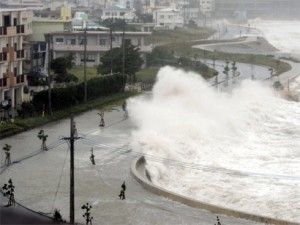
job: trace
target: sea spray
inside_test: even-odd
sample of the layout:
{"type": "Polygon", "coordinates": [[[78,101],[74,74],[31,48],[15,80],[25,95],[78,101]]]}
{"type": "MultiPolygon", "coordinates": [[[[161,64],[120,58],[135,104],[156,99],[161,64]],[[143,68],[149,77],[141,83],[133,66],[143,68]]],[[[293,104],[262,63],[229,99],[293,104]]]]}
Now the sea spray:
{"type": "Polygon", "coordinates": [[[131,144],[134,150],[146,154],[147,168],[154,183],[172,191],[206,202],[249,212],[286,219],[296,218],[300,219],[297,210],[290,211],[291,206],[299,209],[298,192],[300,185],[299,137],[300,129],[300,107],[298,103],[286,101],[275,96],[272,90],[263,86],[259,83],[247,80],[229,94],[220,92],[210,85],[197,74],[168,67],[164,67],[159,72],[151,97],[140,97],[131,99],[128,104],[130,117],[138,128],[133,132],[131,144]]]}

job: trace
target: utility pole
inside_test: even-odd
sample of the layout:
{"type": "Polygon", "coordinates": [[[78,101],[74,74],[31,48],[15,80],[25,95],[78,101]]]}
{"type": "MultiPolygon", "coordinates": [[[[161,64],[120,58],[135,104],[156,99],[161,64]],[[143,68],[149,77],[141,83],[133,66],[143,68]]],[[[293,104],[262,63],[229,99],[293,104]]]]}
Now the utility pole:
{"type": "Polygon", "coordinates": [[[84,31],[84,103],[87,103],[87,82],[86,67],[86,60],[87,56],[86,58],[87,48],[87,21],[85,21],[84,24],[85,24],[84,31]]]}
{"type": "Polygon", "coordinates": [[[51,89],[51,76],[50,63],[52,58],[51,55],[50,48],[51,34],[47,34],[45,35],[47,38],[47,48],[46,46],[47,51],[45,57],[45,63],[43,64],[47,65],[47,75],[48,93],[48,112],[51,117],[53,116],[52,109],[51,89]],[[47,61],[46,59],[47,57],[47,61]]]}
{"type": "Polygon", "coordinates": [[[66,137],[62,139],[68,141],[69,141],[70,145],[70,208],[69,206],[70,214],[70,224],[73,225],[75,224],[75,212],[74,214],[75,209],[74,204],[75,206],[75,187],[74,182],[75,178],[74,165],[74,145],[75,139],[79,139],[79,136],[78,138],[77,134],[76,124],[74,120],[74,115],[75,114],[71,113],[70,126],[70,137],[66,137]]]}
{"type": "Polygon", "coordinates": [[[110,28],[110,50],[111,54],[110,55],[110,63],[111,75],[112,73],[112,64],[113,66],[112,59],[112,29],[113,23],[110,28]]]}
{"type": "Polygon", "coordinates": [[[124,75],[125,71],[125,39],[124,41],[125,35],[125,20],[124,22],[123,28],[122,43],[122,75],[124,75]]]}
{"type": "Polygon", "coordinates": [[[75,223],[74,216],[75,218],[74,211],[74,206],[75,202],[74,195],[74,174],[74,127],[74,118],[73,114],[71,114],[70,129],[70,224],[74,225],[73,224],[75,223]]]}
{"type": "Polygon", "coordinates": [[[75,209],[74,204],[75,206],[75,199],[74,194],[75,196],[74,178],[74,137],[75,139],[74,135],[76,127],[74,120],[74,116],[72,112],[71,116],[70,133],[70,224],[75,224],[75,215],[74,213],[75,209]]]}

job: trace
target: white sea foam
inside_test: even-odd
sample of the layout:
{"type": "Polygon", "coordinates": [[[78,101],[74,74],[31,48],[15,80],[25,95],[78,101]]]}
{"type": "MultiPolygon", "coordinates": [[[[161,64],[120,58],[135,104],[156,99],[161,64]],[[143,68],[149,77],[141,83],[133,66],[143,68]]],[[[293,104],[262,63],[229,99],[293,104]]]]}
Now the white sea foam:
{"type": "Polygon", "coordinates": [[[290,53],[295,54],[299,57],[300,49],[299,41],[300,37],[300,21],[297,20],[293,21],[283,21],[261,20],[257,19],[255,20],[251,20],[250,22],[251,26],[252,26],[260,30],[265,38],[274,46],[282,52],[285,53],[290,53]]]}
{"type": "Polygon", "coordinates": [[[286,101],[275,96],[270,89],[250,80],[246,80],[230,94],[217,91],[198,75],[193,73],[189,73],[169,67],[164,67],[159,71],[157,81],[153,89],[153,95],[149,98],[142,97],[131,99],[128,104],[129,115],[138,127],[132,135],[132,146],[134,150],[141,151],[145,154],[156,156],[155,160],[148,158],[147,167],[154,183],[172,191],[206,202],[231,208],[288,220],[299,221],[300,199],[300,141],[299,137],[300,129],[300,108],[299,103],[286,101]],[[175,166],[170,160],[164,160],[164,163],[156,162],[164,158],[184,162],[184,167],[175,166]]]}

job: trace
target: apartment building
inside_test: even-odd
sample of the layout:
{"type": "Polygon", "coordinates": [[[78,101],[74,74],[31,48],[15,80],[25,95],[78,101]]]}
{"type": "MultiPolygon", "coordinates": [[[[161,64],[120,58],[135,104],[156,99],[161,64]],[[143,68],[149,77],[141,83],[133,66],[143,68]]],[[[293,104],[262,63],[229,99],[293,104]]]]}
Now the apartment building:
{"type": "MultiPolygon", "coordinates": [[[[100,60],[103,55],[111,48],[120,47],[122,44],[123,38],[126,43],[130,43],[135,46],[139,46],[141,56],[146,63],[146,54],[151,52],[152,48],[152,45],[146,42],[145,38],[151,34],[151,32],[131,32],[113,31],[111,34],[110,31],[96,31],[88,30],[86,33],[86,58],[87,66],[96,66],[100,64],[100,60]]],[[[53,58],[63,57],[70,53],[72,53],[75,58],[75,65],[82,65],[84,62],[84,50],[85,36],[83,31],[66,31],[64,32],[54,32],[50,33],[50,48],[53,53],[53,58]]]]}
{"type": "Polygon", "coordinates": [[[156,28],[169,29],[173,29],[176,27],[183,27],[184,22],[184,18],[181,14],[180,10],[172,8],[167,8],[163,9],[159,9],[154,11],[153,16],[153,20],[156,25],[156,28]]]}
{"type": "Polygon", "coordinates": [[[214,12],[215,8],[215,0],[199,0],[200,9],[203,14],[207,16],[211,16],[214,12]]]}
{"type": "Polygon", "coordinates": [[[27,80],[26,75],[23,71],[23,62],[25,58],[26,52],[24,47],[26,44],[25,38],[32,33],[32,11],[28,11],[23,9],[0,9],[0,102],[7,100],[12,107],[14,107],[21,104],[23,100],[23,89],[27,84],[27,80]]]}
{"type": "Polygon", "coordinates": [[[133,8],[127,7],[116,6],[113,6],[103,9],[103,13],[101,17],[102,20],[109,19],[123,19],[127,22],[133,22],[136,18],[135,10],[133,8]]]}

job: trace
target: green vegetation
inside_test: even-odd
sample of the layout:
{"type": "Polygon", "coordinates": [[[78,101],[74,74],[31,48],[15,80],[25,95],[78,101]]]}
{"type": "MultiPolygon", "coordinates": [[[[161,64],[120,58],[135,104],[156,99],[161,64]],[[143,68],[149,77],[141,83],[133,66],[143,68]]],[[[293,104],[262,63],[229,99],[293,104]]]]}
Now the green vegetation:
{"type": "MultiPolygon", "coordinates": [[[[123,92],[125,87],[126,81],[126,76],[119,74],[108,75],[102,76],[88,80],[87,85],[87,99],[93,99],[118,93],[123,92]]],[[[52,103],[52,110],[56,111],[64,108],[71,107],[75,105],[84,101],[84,83],[79,83],[81,84],[69,86],[64,88],[58,88],[52,89],[51,95],[52,103]]],[[[46,91],[41,91],[34,95],[32,102],[35,112],[48,111],[48,90],[44,90],[46,91]]]]}
{"type": "Polygon", "coordinates": [[[153,31],[153,33],[148,39],[149,42],[154,44],[156,45],[160,45],[168,43],[172,43],[186,41],[198,40],[205,39],[212,35],[216,31],[210,28],[199,28],[193,29],[181,28],[177,28],[173,30],[161,30],[153,31]]]}
{"type": "MultiPolygon", "coordinates": [[[[80,83],[84,81],[84,70],[83,66],[73,66],[72,68],[68,70],[68,72],[74,75],[78,78],[78,83],[80,83]]],[[[97,77],[99,77],[99,74],[97,72],[97,67],[88,67],[86,68],[87,80],[97,77]]]]}
{"type": "MultiPolygon", "coordinates": [[[[291,66],[289,64],[282,61],[281,60],[278,64],[278,60],[273,57],[275,56],[270,56],[247,54],[225,53],[216,51],[212,52],[195,48],[192,48],[192,46],[201,44],[218,43],[228,43],[232,42],[241,41],[245,39],[244,37],[239,38],[232,40],[199,40],[204,39],[212,35],[215,31],[211,29],[207,28],[190,29],[182,28],[178,28],[171,31],[160,30],[162,31],[155,31],[150,38],[152,43],[157,45],[155,55],[150,56],[149,61],[151,63],[162,63],[158,66],[170,65],[174,64],[174,59],[170,56],[182,57],[192,59],[199,58],[217,60],[226,60],[251,64],[263,66],[273,68],[276,72],[276,76],[291,69],[291,66]]],[[[207,74],[203,76],[210,77],[214,75],[216,71],[210,70],[207,74]]],[[[195,71],[202,74],[204,73],[192,67],[190,68],[185,67],[184,69],[195,71]]]]}
{"type": "Polygon", "coordinates": [[[117,73],[123,73],[130,76],[132,75],[134,76],[137,71],[139,71],[144,62],[142,58],[140,57],[139,48],[134,46],[130,44],[125,44],[120,47],[114,48],[106,52],[101,58],[101,65],[98,66],[98,73],[104,74],[117,73]],[[124,56],[124,69],[123,66],[123,53],[125,53],[124,56]],[[124,52],[123,50],[124,47],[124,52]]]}
{"type": "Polygon", "coordinates": [[[143,69],[137,72],[136,77],[137,82],[151,82],[155,81],[156,77],[157,74],[159,69],[157,68],[146,68],[148,69],[143,69]]]}
{"type": "Polygon", "coordinates": [[[50,64],[50,67],[54,73],[55,74],[54,79],[57,83],[63,83],[78,82],[78,78],[72,74],[68,72],[69,71],[67,70],[72,68],[72,61],[73,57],[71,53],[69,56],[63,57],[59,57],[55,59],[52,60],[50,64]]]}

